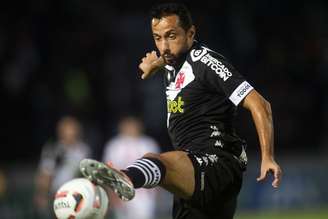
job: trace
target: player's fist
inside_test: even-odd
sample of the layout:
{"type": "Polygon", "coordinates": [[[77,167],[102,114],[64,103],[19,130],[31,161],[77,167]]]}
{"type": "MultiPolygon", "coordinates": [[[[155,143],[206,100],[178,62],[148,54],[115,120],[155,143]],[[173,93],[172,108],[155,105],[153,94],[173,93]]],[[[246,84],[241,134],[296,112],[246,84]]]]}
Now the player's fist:
{"type": "Polygon", "coordinates": [[[146,54],[146,56],[142,58],[140,65],[139,63],[139,68],[142,72],[141,78],[144,79],[152,75],[162,67],[166,64],[164,64],[164,60],[162,57],[158,57],[155,51],[153,51],[151,52],[146,54]]]}

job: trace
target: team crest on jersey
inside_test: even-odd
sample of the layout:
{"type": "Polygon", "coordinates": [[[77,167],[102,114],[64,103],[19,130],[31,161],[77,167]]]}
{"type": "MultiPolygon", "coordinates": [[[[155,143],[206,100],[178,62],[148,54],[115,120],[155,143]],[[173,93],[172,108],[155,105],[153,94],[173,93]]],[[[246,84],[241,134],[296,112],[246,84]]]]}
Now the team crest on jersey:
{"type": "Polygon", "coordinates": [[[180,89],[182,87],[185,80],[185,73],[183,72],[179,72],[177,76],[176,83],[175,82],[175,87],[176,89],[180,89]]]}
{"type": "Polygon", "coordinates": [[[208,51],[204,48],[200,49],[193,49],[190,54],[191,56],[192,61],[195,62],[201,59],[207,52],[208,51]]]}

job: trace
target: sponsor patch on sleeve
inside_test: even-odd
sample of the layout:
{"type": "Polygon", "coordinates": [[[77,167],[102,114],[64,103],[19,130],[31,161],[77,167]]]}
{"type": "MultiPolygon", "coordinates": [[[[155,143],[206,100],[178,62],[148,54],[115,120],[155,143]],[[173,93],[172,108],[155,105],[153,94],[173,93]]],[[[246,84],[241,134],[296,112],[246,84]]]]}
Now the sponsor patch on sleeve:
{"type": "Polygon", "coordinates": [[[237,106],[247,95],[250,91],[254,89],[247,81],[244,81],[236,88],[230,96],[229,99],[237,106]]]}

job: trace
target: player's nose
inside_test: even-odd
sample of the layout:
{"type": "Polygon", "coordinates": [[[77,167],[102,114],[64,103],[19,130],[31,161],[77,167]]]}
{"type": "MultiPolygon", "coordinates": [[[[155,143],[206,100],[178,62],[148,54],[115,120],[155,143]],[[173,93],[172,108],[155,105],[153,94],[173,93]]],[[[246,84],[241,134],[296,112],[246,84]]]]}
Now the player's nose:
{"type": "Polygon", "coordinates": [[[163,54],[167,52],[168,50],[169,52],[169,44],[167,40],[162,40],[161,45],[161,50],[163,54]]]}

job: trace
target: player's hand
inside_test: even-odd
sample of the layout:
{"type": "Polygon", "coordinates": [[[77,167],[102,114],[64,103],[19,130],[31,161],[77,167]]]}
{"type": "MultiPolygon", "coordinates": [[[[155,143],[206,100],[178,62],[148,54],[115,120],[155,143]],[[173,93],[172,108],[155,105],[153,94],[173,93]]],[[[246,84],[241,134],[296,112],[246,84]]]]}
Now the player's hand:
{"type": "Polygon", "coordinates": [[[281,182],[282,172],[282,171],[279,165],[272,159],[262,159],[261,167],[261,171],[260,175],[257,179],[257,181],[261,181],[265,179],[268,173],[272,173],[274,177],[274,179],[272,183],[272,185],[274,188],[278,188],[281,182]]]}
{"type": "Polygon", "coordinates": [[[159,58],[154,50],[152,52],[145,54],[147,55],[143,58],[142,59],[140,65],[139,63],[139,68],[142,72],[141,78],[144,79],[152,75],[161,68],[165,65],[164,60],[161,56],[159,58]]]}

